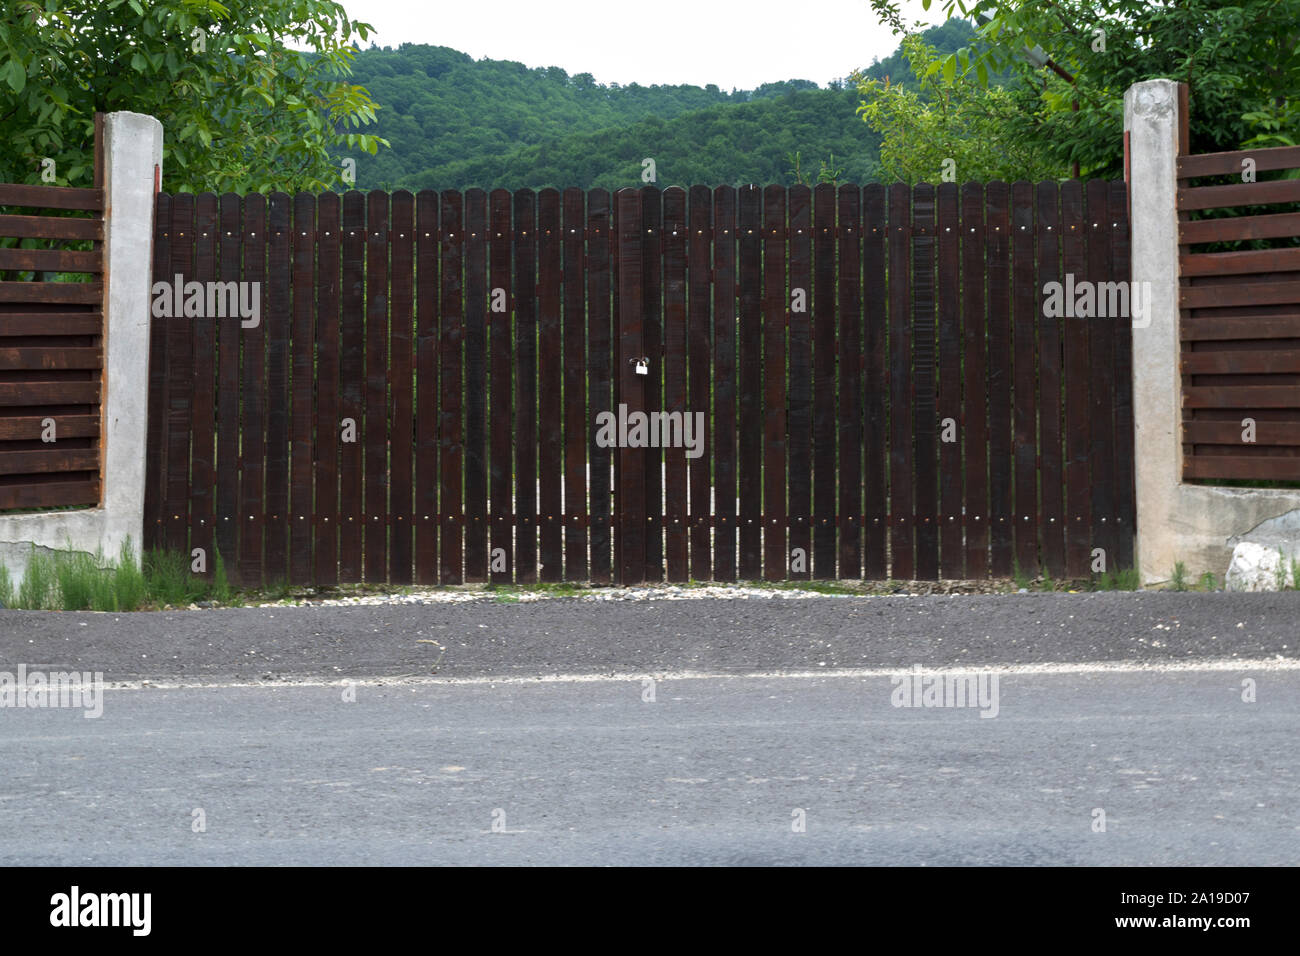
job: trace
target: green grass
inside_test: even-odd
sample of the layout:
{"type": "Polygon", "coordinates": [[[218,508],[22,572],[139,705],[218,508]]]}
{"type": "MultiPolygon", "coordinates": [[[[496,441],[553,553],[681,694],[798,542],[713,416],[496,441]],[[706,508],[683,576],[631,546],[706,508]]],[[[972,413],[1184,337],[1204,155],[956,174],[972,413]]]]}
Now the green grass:
{"type": "Polygon", "coordinates": [[[0,562],[0,603],[9,608],[36,610],[91,611],[115,612],[188,605],[200,601],[228,604],[242,603],[239,594],[230,586],[221,557],[217,555],[213,578],[209,581],[191,573],[189,559],[184,553],[150,550],[138,562],[129,540],[123,544],[116,561],[107,561],[101,551],[93,555],[71,549],[57,552],[39,551],[33,545],[23,578],[15,588],[8,568],[0,562]]]}
{"type": "Polygon", "coordinates": [[[1173,591],[1183,592],[1188,590],[1186,566],[1183,561],[1176,562],[1172,573],[1171,582],[1171,586],[1173,591]]]}
{"type": "Polygon", "coordinates": [[[1213,591],[1217,589],[1216,577],[1213,572],[1206,571],[1201,577],[1200,582],[1200,589],[1204,591],[1213,591]]]}
{"type": "Polygon", "coordinates": [[[1103,571],[1092,582],[1094,591],[1110,591],[1114,590],[1135,591],[1140,587],[1140,578],[1136,568],[1130,568],[1113,571],[1103,571]]]}
{"type": "Polygon", "coordinates": [[[16,599],[11,577],[8,567],[3,561],[0,561],[0,605],[7,608],[14,606],[16,599]]]}

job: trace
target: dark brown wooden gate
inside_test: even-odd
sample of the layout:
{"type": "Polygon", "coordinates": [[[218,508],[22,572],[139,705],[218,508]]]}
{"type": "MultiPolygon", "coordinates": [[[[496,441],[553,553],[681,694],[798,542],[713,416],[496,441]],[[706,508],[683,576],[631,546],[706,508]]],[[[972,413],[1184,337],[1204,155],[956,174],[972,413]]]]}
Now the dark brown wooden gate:
{"type": "Polygon", "coordinates": [[[619,581],[837,578],[953,579],[1045,573],[1084,578],[1099,547],[1109,568],[1132,566],[1133,474],[1129,317],[1045,314],[1046,283],[1128,281],[1128,226],[1124,183],[1022,183],[602,190],[159,196],[154,271],[159,282],[257,282],[260,322],[203,314],[153,320],[148,543],[179,550],[218,549],[240,583],[619,581]],[[634,427],[644,413],[659,442],[634,427]]]}

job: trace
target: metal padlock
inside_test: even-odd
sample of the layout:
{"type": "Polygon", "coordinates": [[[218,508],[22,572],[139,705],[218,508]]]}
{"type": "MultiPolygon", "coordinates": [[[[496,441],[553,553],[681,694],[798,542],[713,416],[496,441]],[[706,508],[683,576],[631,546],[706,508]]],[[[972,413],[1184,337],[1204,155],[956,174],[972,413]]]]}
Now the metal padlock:
{"type": "Polygon", "coordinates": [[[648,375],[648,368],[649,360],[647,356],[642,358],[633,360],[635,364],[635,372],[639,375],[648,375]]]}

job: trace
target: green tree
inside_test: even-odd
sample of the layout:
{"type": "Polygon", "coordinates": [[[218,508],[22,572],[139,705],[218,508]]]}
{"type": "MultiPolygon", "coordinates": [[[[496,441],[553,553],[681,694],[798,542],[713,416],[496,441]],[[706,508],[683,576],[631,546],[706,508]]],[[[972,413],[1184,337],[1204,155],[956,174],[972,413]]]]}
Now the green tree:
{"type": "Polygon", "coordinates": [[[857,113],[882,137],[880,152],[881,178],[914,184],[920,182],[991,180],[1036,180],[1062,178],[1067,175],[1065,164],[1038,149],[1024,138],[1024,97],[1011,90],[964,82],[951,71],[931,71],[930,66],[939,60],[937,52],[918,34],[905,35],[901,48],[920,87],[915,89],[886,77],[882,80],[854,75],[862,101],[857,113]]]}
{"type": "Polygon", "coordinates": [[[363,87],[344,82],[351,72],[354,37],[365,39],[373,28],[349,19],[341,4],[327,0],[263,0],[255,4],[224,4],[215,0],[7,0],[0,24],[0,136],[6,147],[0,158],[0,181],[38,182],[44,159],[53,159],[59,185],[89,185],[94,112],[127,110],[154,115],[164,124],[164,187],[173,191],[323,190],[341,184],[341,167],[333,158],[335,150],[374,153],[387,141],[359,130],[374,121],[377,107],[363,87]]]}
{"type": "MultiPolygon", "coordinates": [[[[985,86],[995,70],[1010,69],[1033,94],[1023,131],[1035,148],[1059,161],[1078,163],[1086,175],[1113,176],[1122,169],[1122,107],[1124,91],[1134,83],[1155,77],[1187,82],[1192,106],[1189,128],[1193,153],[1294,143],[1300,135],[1300,112],[1294,105],[1300,92],[1300,0],[1175,0],[1156,4],[1148,0],[941,0],[935,5],[947,15],[969,18],[979,25],[972,44],[928,64],[930,75],[959,76],[985,86]]],[[[902,34],[914,29],[902,21],[896,0],[869,0],[878,17],[902,34]]]]}

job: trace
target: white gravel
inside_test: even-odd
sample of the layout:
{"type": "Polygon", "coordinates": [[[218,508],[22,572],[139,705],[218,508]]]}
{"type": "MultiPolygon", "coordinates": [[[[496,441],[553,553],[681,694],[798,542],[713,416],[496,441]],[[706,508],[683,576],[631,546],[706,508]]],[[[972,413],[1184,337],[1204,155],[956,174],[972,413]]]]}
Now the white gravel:
{"type": "Polygon", "coordinates": [[[688,587],[663,585],[658,586],[595,588],[577,593],[507,589],[487,590],[414,589],[404,593],[376,594],[328,598],[305,597],[253,604],[260,607],[306,605],[328,607],[390,605],[415,605],[495,601],[526,603],[560,599],[590,602],[623,601],[666,601],[708,599],[796,600],[814,598],[862,597],[857,594],[833,593],[802,589],[707,585],[688,587]]]}

